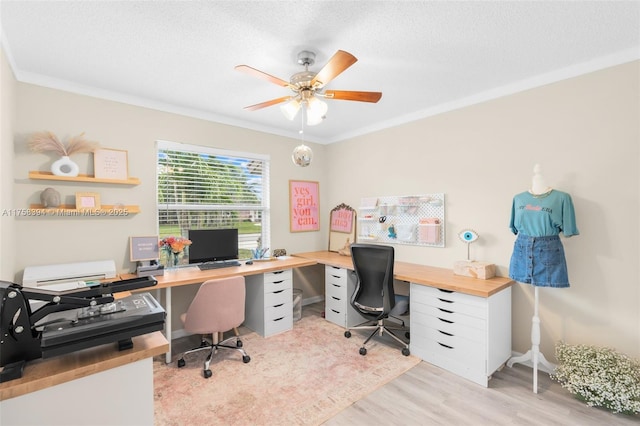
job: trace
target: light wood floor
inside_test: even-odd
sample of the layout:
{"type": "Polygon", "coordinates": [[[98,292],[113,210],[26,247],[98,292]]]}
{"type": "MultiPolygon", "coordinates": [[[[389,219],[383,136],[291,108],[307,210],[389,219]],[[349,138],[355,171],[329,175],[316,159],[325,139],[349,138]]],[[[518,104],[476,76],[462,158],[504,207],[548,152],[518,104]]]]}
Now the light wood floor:
{"type": "MultiPolygon", "coordinates": [[[[495,373],[488,389],[425,362],[421,362],[409,371],[344,410],[325,423],[326,426],[393,425],[411,426],[416,425],[495,425],[578,426],[631,425],[640,426],[640,416],[615,415],[605,410],[586,406],[543,372],[538,372],[538,394],[532,392],[533,369],[516,363],[512,368],[506,367],[495,373]]],[[[322,302],[303,307],[303,315],[320,315],[325,306],[322,302]]]]}
{"type": "MultiPolygon", "coordinates": [[[[517,364],[510,368],[505,366],[502,370],[495,373],[487,389],[425,362],[421,362],[412,369],[353,404],[323,424],[327,426],[388,425],[416,426],[421,425],[493,425],[578,426],[631,425],[640,426],[640,416],[615,415],[605,410],[589,407],[576,399],[545,373],[540,372],[538,378],[538,394],[532,392],[532,368],[517,364]]],[[[190,338],[177,339],[174,353],[195,346],[194,335],[190,338]]],[[[303,306],[303,315],[322,315],[323,303],[303,306]]]]}
{"type": "Polygon", "coordinates": [[[576,399],[544,373],[539,373],[538,394],[532,392],[532,369],[524,366],[505,367],[494,375],[487,389],[424,362],[422,362],[406,373],[347,408],[323,424],[328,426],[353,425],[539,425],[574,425],[578,426],[603,425],[640,425],[640,416],[615,415],[605,410],[589,407],[576,399]]]}
{"type": "Polygon", "coordinates": [[[584,426],[625,425],[640,426],[640,416],[615,415],[605,410],[586,406],[543,372],[538,372],[538,394],[532,392],[532,369],[516,363],[512,368],[506,367],[495,373],[489,384],[489,388],[485,388],[425,362],[421,362],[410,370],[352,405],[325,423],[326,426],[383,425],[493,425],[543,426],[558,425],[584,426]]]}

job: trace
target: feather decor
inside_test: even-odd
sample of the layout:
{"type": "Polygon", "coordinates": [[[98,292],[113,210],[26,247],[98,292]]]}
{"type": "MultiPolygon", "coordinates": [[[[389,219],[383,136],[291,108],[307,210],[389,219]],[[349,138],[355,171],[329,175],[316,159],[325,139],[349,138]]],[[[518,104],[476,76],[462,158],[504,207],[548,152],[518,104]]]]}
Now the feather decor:
{"type": "Polygon", "coordinates": [[[97,142],[89,141],[84,138],[84,133],[71,137],[66,145],[58,139],[56,135],[51,132],[46,131],[44,132],[39,132],[34,134],[29,141],[29,147],[31,151],[38,152],[53,152],[61,156],[69,156],[76,153],[84,153],[93,152],[98,146],[97,142]]]}

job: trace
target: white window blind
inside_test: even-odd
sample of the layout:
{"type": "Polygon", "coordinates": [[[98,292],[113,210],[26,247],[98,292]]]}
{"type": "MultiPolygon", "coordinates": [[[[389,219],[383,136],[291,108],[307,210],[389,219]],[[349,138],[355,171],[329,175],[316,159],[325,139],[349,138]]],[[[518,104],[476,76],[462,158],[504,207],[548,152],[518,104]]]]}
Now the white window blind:
{"type": "Polygon", "coordinates": [[[239,238],[240,258],[251,257],[250,250],[259,246],[269,247],[270,238],[269,225],[269,158],[258,154],[244,153],[164,141],[157,141],[157,196],[159,236],[188,236],[188,229],[212,229],[239,228],[239,238]]]}

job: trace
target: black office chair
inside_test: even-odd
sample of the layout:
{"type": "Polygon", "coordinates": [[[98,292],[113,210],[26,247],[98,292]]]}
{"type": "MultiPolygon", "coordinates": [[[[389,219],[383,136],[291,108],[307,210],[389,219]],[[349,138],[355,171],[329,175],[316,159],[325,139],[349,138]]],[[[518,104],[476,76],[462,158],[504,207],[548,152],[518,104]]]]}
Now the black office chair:
{"type": "Polygon", "coordinates": [[[399,338],[393,331],[405,331],[405,337],[409,338],[408,328],[398,316],[406,313],[408,309],[408,298],[402,297],[397,300],[394,291],[394,248],[390,246],[367,244],[352,244],[351,249],[352,259],[357,279],[356,288],[351,298],[350,303],[367,321],[357,326],[348,328],[344,334],[346,338],[351,338],[351,330],[362,329],[373,329],[373,331],[365,341],[359,351],[360,355],[367,355],[366,345],[375,334],[382,335],[386,333],[403,346],[401,354],[408,356],[410,352],[408,343],[399,338]],[[400,322],[399,326],[388,325],[390,317],[400,322]]]}

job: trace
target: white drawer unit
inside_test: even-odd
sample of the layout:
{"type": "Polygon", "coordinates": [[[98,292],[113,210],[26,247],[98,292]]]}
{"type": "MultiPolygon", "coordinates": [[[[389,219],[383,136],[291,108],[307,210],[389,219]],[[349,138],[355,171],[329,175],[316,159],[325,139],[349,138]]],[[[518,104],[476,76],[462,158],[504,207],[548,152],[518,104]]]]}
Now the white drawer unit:
{"type": "Polygon", "coordinates": [[[410,320],[411,338],[410,347],[411,353],[430,363],[459,375],[486,387],[492,374],[506,362],[511,355],[511,288],[509,287],[486,298],[412,283],[410,291],[410,320]]]}
{"type": "Polygon", "coordinates": [[[246,276],[245,326],[266,337],[286,331],[291,330],[293,326],[292,279],[292,271],[289,269],[256,275],[246,276]]]}
{"type": "Polygon", "coordinates": [[[356,280],[355,272],[346,268],[342,268],[326,265],[325,268],[325,319],[343,327],[349,327],[362,323],[365,319],[350,305],[350,298],[355,290],[356,280]]]}

